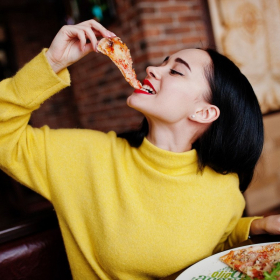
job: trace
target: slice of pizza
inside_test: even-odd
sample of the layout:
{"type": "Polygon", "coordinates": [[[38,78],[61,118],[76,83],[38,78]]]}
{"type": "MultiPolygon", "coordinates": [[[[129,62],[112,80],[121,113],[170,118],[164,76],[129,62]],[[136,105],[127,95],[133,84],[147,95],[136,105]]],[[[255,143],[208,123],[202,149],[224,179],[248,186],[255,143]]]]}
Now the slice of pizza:
{"type": "MultiPolygon", "coordinates": [[[[232,268],[243,273],[248,276],[254,279],[264,279],[264,272],[270,273],[276,263],[280,262],[280,243],[273,243],[273,244],[254,246],[247,247],[231,251],[227,254],[221,257],[220,256],[220,260],[232,268]]],[[[280,275],[274,279],[280,280],[280,275]]]]}
{"type": "Polygon", "coordinates": [[[100,40],[97,47],[98,51],[108,56],[115,64],[118,67],[128,83],[134,88],[136,89],[140,89],[142,87],[141,83],[137,80],[135,71],[132,67],[132,59],[130,53],[130,51],[127,46],[123,43],[119,37],[114,37],[112,38],[104,38],[100,40]]]}

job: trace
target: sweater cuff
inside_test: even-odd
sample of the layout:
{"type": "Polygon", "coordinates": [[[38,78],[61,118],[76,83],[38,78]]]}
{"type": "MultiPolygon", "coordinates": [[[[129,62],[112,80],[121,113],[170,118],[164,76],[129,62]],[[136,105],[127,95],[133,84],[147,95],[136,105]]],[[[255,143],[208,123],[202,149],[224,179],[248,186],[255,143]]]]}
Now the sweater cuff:
{"type": "Polygon", "coordinates": [[[257,217],[245,217],[240,219],[235,229],[235,232],[243,233],[237,238],[239,239],[238,242],[240,243],[248,239],[249,237],[250,230],[251,224],[254,220],[258,219],[262,219],[264,217],[259,217],[255,216],[257,217]]]}
{"type": "Polygon", "coordinates": [[[70,86],[70,76],[68,70],[64,69],[57,74],[51,68],[45,55],[47,49],[43,49],[41,53],[39,54],[23,67],[15,76],[13,80],[17,95],[23,106],[31,109],[37,107],[47,99],[59,91],[68,86],[70,86]]]}

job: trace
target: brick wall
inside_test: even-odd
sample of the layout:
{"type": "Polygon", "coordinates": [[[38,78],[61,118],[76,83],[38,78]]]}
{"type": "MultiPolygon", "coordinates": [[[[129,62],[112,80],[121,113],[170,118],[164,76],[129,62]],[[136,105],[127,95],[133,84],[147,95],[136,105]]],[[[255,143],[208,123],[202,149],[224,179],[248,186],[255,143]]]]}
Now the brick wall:
{"type": "MultiPolygon", "coordinates": [[[[133,90],[124,79],[118,69],[108,58],[101,54],[92,53],[74,65],[69,68],[72,79],[72,87],[65,90],[44,103],[40,109],[33,113],[31,120],[34,126],[41,126],[46,124],[53,128],[64,127],[79,127],[95,129],[105,131],[114,130],[118,132],[129,130],[138,126],[143,116],[126,105],[126,100],[133,90]]],[[[139,79],[142,80],[145,76],[145,68],[151,64],[159,64],[166,56],[183,48],[208,46],[211,36],[207,33],[208,27],[205,23],[204,1],[198,0],[177,1],[173,0],[140,1],[116,0],[117,20],[108,28],[119,36],[130,48],[135,70],[139,79]]],[[[7,18],[18,66],[21,67],[43,48],[49,46],[54,36],[59,29],[62,21],[56,1],[31,1],[26,0],[22,2],[14,0],[5,14],[7,18]]]]}
{"type": "MultiPolygon", "coordinates": [[[[40,52],[44,47],[48,47],[61,25],[60,12],[63,7],[58,6],[56,2],[48,1],[15,1],[1,0],[0,7],[0,18],[5,24],[7,34],[10,38],[17,67],[20,68],[27,62],[40,52]]],[[[76,105],[74,102],[72,89],[68,87],[63,93],[56,95],[49,100],[45,102],[39,110],[34,112],[32,116],[31,121],[34,126],[41,126],[47,123],[51,128],[64,127],[75,127],[79,126],[79,120],[76,113],[76,105]]]]}

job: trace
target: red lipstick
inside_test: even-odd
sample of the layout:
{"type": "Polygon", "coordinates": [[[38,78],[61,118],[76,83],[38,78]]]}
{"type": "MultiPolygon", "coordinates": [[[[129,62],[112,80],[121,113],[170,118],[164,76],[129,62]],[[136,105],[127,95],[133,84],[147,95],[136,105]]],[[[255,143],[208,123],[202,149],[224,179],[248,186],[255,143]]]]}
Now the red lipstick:
{"type": "Polygon", "coordinates": [[[144,91],[140,89],[136,89],[135,88],[134,93],[139,93],[143,94],[152,95],[151,93],[144,91]]]}
{"type": "MultiPolygon", "coordinates": [[[[152,88],[154,92],[156,92],[153,86],[150,82],[150,81],[146,79],[143,81],[143,85],[147,85],[151,87],[152,88]]],[[[135,89],[134,92],[137,93],[145,94],[150,95],[154,95],[146,91],[144,91],[140,89],[135,89]]]]}
{"type": "Polygon", "coordinates": [[[156,91],[153,86],[150,82],[149,80],[145,79],[144,78],[143,85],[147,85],[151,87],[152,88],[155,93],[156,91]]]}

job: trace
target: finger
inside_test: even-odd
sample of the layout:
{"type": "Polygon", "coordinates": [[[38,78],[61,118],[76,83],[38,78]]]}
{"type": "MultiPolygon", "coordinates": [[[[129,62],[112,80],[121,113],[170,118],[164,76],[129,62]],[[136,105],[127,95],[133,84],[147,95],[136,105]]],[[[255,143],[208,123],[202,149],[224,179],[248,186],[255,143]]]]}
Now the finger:
{"type": "Polygon", "coordinates": [[[86,35],[83,29],[80,28],[76,26],[70,25],[68,25],[63,27],[64,32],[63,33],[67,35],[68,39],[73,40],[79,40],[80,45],[80,49],[83,50],[83,49],[86,44],[86,35]]]}
{"type": "Polygon", "coordinates": [[[77,36],[80,42],[80,49],[83,51],[86,44],[86,36],[84,31],[82,30],[78,30],[77,32],[77,36]]]}
{"type": "MultiPolygon", "coordinates": [[[[86,39],[87,39],[91,42],[93,50],[97,51],[97,39],[95,35],[95,34],[91,28],[91,27],[80,25],[82,26],[78,26],[77,28],[83,31],[86,37],[86,39]]],[[[85,45],[83,45],[83,48],[85,48],[85,45]]]]}
{"type": "Polygon", "coordinates": [[[91,27],[95,33],[97,32],[103,36],[104,37],[115,37],[116,35],[112,32],[108,30],[99,23],[96,21],[92,19],[81,23],[78,25],[86,25],[91,27]]]}

